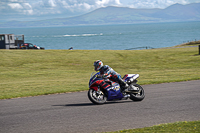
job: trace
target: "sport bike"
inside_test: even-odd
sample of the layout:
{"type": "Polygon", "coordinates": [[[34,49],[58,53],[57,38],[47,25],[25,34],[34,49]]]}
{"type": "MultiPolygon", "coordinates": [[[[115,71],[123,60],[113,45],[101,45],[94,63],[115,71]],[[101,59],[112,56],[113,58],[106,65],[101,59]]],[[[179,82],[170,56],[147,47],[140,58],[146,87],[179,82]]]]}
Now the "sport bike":
{"type": "Polygon", "coordinates": [[[130,98],[131,100],[136,101],[142,101],[144,98],[145,97],[144,90],[138,83],[137,85],[137,79],[139,76],[139,74],[127,74],[122,78],[129,86],[128,88],[122,91],[119,84],[108,79],[105,79],[100,76],[99,77],[100,72],[93,72],[91,75],[89,82],[89,86],[88,97],[91,102],[95,104],[103,104],[107,101],[120,100],[126,100],[130,98]]]}

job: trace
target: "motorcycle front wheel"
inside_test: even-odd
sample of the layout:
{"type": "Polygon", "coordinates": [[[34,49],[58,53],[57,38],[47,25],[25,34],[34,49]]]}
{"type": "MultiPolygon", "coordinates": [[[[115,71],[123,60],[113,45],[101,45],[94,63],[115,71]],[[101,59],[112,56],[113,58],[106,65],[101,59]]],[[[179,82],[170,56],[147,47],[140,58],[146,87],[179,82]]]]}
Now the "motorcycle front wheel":
{"type": "Polygon", "coordinates": [[[105,97],[104,93],[101,91],[96,91],[92,89],[89,89],[88,93],[88,97],[91,102],[95,104],[103,104],[107,101],[107,97],[105,97]]]}
{"type": "Polygon", "coordinates": [[[144,90],[140,85],[136,84],[132,85],[134,86],[139,90],[137,91],[133,91],[129,93],[130,95],[130,99],[134,101],[142,101],[144,98],[145,97],[144,90]]]}

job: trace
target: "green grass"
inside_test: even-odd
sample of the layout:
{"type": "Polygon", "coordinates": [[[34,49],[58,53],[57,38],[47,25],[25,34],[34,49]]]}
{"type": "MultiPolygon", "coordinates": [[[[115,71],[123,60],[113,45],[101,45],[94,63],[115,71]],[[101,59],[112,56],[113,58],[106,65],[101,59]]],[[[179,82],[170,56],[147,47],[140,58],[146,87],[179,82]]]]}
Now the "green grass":
{"type": "Polygon", "coordinates": [[[189,122],[185,121],[186,122],[179,122],[166,124],[162,124],[150,127],[140,128],[136,129],[124,130],[113,132],[106,132],[109,133],[199,133],[200,131],[200,121],[193,121],[189,122]]]}
{"type": "Polygon", "coordinates": [[[112,67],[116,71],[122,75],[129,73],[136,73],[140,74],[139,85],[169,82],[193,80],[200,80],[200,57],[198,54],[198,48],[176,48],[174,49],[163,49],[141,50],[130,50],[132,51],[124,50],[71,50],[73,51],[65,50],[0,50],[0,99],[4,99],[20,97],[32,96],[50,94],[88,90],[88,82],[91,73],[94,70],[93,65],[93,61],[100,59],[106,64],[112,67]]]}

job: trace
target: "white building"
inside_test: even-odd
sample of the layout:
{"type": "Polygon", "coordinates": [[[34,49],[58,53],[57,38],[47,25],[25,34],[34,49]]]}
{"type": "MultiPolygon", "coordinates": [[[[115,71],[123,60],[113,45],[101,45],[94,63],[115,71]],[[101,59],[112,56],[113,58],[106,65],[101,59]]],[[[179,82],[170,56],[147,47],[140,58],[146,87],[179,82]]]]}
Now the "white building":
{"type": "Polygon", "coordinates": [[[17,49],[19,44],[24,43],[24,35],[20,35],[8,34],[0,34],[0,49],[17,49]]]}

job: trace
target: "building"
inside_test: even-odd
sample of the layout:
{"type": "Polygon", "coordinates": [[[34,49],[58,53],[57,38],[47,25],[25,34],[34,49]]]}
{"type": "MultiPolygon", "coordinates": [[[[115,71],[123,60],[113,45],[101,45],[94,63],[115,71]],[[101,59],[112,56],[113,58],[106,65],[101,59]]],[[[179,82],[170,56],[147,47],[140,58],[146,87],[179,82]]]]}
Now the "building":
{"type": "Polygon", "coordinates": [[[17,49],[19,44],[24,43],[24,35],[20,35],[8,34],[0,34],[0,49],[17,49]]]}

